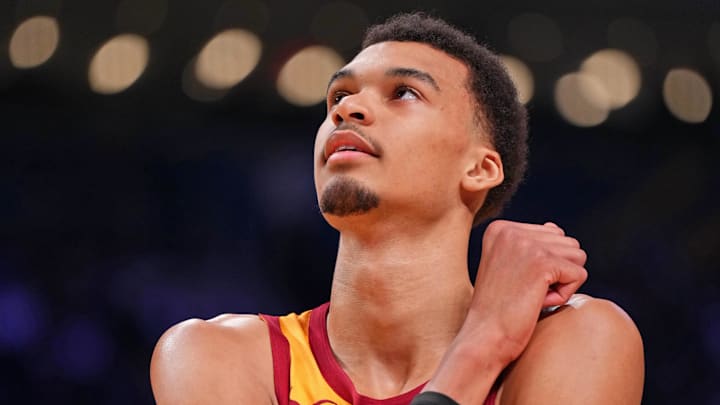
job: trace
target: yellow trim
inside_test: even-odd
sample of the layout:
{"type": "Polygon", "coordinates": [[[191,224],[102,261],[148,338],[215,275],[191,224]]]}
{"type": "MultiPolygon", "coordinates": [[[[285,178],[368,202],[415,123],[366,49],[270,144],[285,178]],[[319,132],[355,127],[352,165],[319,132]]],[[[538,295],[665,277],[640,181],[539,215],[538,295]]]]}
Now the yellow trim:
{"type": "Polygon", "coordinates": [[[290,399],[300,405],[313,405],[323,401],[331,401],[328,405],[333,403],[337,405],[352,405],[336,394],[323,377],[313,355],[309,341],[309,321],[311,311],[306,311],[299,315],[291,314],[279,318],[279,322],[282,333],[287,338],[290,348],[290,399]]]}

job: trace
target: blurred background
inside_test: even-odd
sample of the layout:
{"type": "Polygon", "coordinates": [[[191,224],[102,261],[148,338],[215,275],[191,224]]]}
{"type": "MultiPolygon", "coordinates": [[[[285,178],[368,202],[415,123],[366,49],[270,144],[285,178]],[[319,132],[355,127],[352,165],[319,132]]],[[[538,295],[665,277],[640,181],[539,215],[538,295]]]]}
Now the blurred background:
{"type": "MultiPolygon", "coordinates": [[[[633,317],[644,336],[647,368],[644,404],[720,404],[720,165],[716,159],[720,153],[720,3],[716,0],[543,2],[490,0],[483,2],[406,1],[152,0],[7,0],[0,2],[0,404],[152,404],[147,368],[155,341],[170,325],[191,317],[207,318],[223,312],[282,313],[306,309],[327,301],[338,236],[318,214],[312,178],[312,144],[316,128],[324,116],[323,96],[329,75],[353,57],[365,27],[400,11],[427,10],[473,33],[502,55],[531,113],[531,151],[528,178],[502,217],[529,222],[555,221],[580,240],[589,255],[587,293],[614,299],[633,317]]],[[[474,277],[484,225],[473,233],[469,266],[474,277]]]]}

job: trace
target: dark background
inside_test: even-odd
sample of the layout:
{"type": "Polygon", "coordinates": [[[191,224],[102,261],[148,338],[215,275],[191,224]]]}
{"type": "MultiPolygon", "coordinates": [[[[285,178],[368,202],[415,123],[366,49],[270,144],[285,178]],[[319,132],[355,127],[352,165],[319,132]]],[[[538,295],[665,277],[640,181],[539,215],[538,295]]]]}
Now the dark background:
{"type": "MultiPolygon", "coordinates": [[[[361,27],[403,10],[430,10],[489,42],[499,52],[514,54],[506,27],[515,15],[537,11],[553,19],[563,35],[563,52],[548,62],[528,62],[536,81],[535,97],[530,103],[532,148],[528,178],[502,217],[529,222],[555,221],[580,240],[589,255],[587,293],[613,299],[633,317],[644,337],[646,356],[645,404],[720,404],[720,208],[719,178],[720,124],[717,101],[705,123],[689,124],[676,119],[664,105],[660,89],[668,69],[685,65],[705,75],[716,98],[720,87],[720,50],[707,34],[720,23],[720,4],[717,0],[665,1],[510,2],[370,1],[355,4],[365,14],[337,16],[346,37],[318,38],[310,29],[313,16],[331,2],[236,1],[265,11],[258,18],[238,18],[235,25],[253,30],[265,43],[259,67],[220,100],[206,104],[186,97],[180,85],[183,68],[211,36],[233,20],[218,18],[221,1],[169,1],[161,26],[146,35],[151,45],[151,62],[137,83],[124,92],[112,96],[94,94],[87,85],[87,65],[96,47],[121,31],[114,22],[118,1],[0,1],[0,404],[38,403],[109,404],[152,403],[147,369],[154,343],[167,327],[189,317],[207,318],[223,312],[280,313],[305,310],[328,299],[337,236],[318,213],[312,181],[312,141],[325,107],[295,107],[282,100],[273,86],[278,65],[297,44],[323,43],[334,46],[348,60],[357,50],[361,27]],[[652,27],[658,41],[653,60],[641,67],[643,81],[640,95],[598,127],[579,128],[565,122],[553,106],[552,89],[556,78],[573,70],[593,51],[608,47],[607,25],[617,17],[632,17],[652,27]],[[23,71],[11,67],[7,44],[17,24],[37,14],[53,15],[59,20],[61,37],[56,54],[43,66],[23,71]]],[[[471,239],[470,269],[477,265],[482,225],[471,239]]]]}

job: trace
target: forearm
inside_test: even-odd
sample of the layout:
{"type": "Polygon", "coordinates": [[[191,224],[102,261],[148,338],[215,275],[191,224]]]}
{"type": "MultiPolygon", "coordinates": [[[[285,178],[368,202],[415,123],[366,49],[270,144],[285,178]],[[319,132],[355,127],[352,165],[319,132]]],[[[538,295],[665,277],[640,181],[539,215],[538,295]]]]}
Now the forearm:
{"type": "Polygon", "coordinates": [[[455,341],[447,351],[434,375],[423,390],[443,393],[462,405],[479,405],[483,404],[498,376],[509,362],[499,349],[497,340],[486,336],[478,336],[474,338],[462,337],[460,333],[455,341]]]}

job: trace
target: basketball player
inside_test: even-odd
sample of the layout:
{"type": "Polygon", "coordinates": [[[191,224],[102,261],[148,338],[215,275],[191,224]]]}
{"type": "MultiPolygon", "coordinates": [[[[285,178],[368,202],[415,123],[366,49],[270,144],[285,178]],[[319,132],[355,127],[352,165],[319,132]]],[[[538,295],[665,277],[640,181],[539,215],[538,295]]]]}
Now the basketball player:
{"type": "Polygon", "coordinates": [[[399,15],[368,31],[360,54],[331,78],[327,93],[327,116],[317,132],[315,144],[315,180],[320,209],[327,222],[341,233],[329,303],[301,314],[283,316],[223,315],[207,321],[190,319],[171,328],[159,340],[151,364],[151,381],[158,404],[344,405],[495,404],[639,404],[641,399],[644,374],[642,340],[632,320],[610,301],[574,294],[586,278],[584,250],[557,225],[493,221],[485,232],[477,277],[473,285],[469,279],[467,265],[468,241],[472,225],[497,215],[524,173],[526,150],[526,117],[499,59],[471,38],[442,21],[419,14],[399,15]]]}

